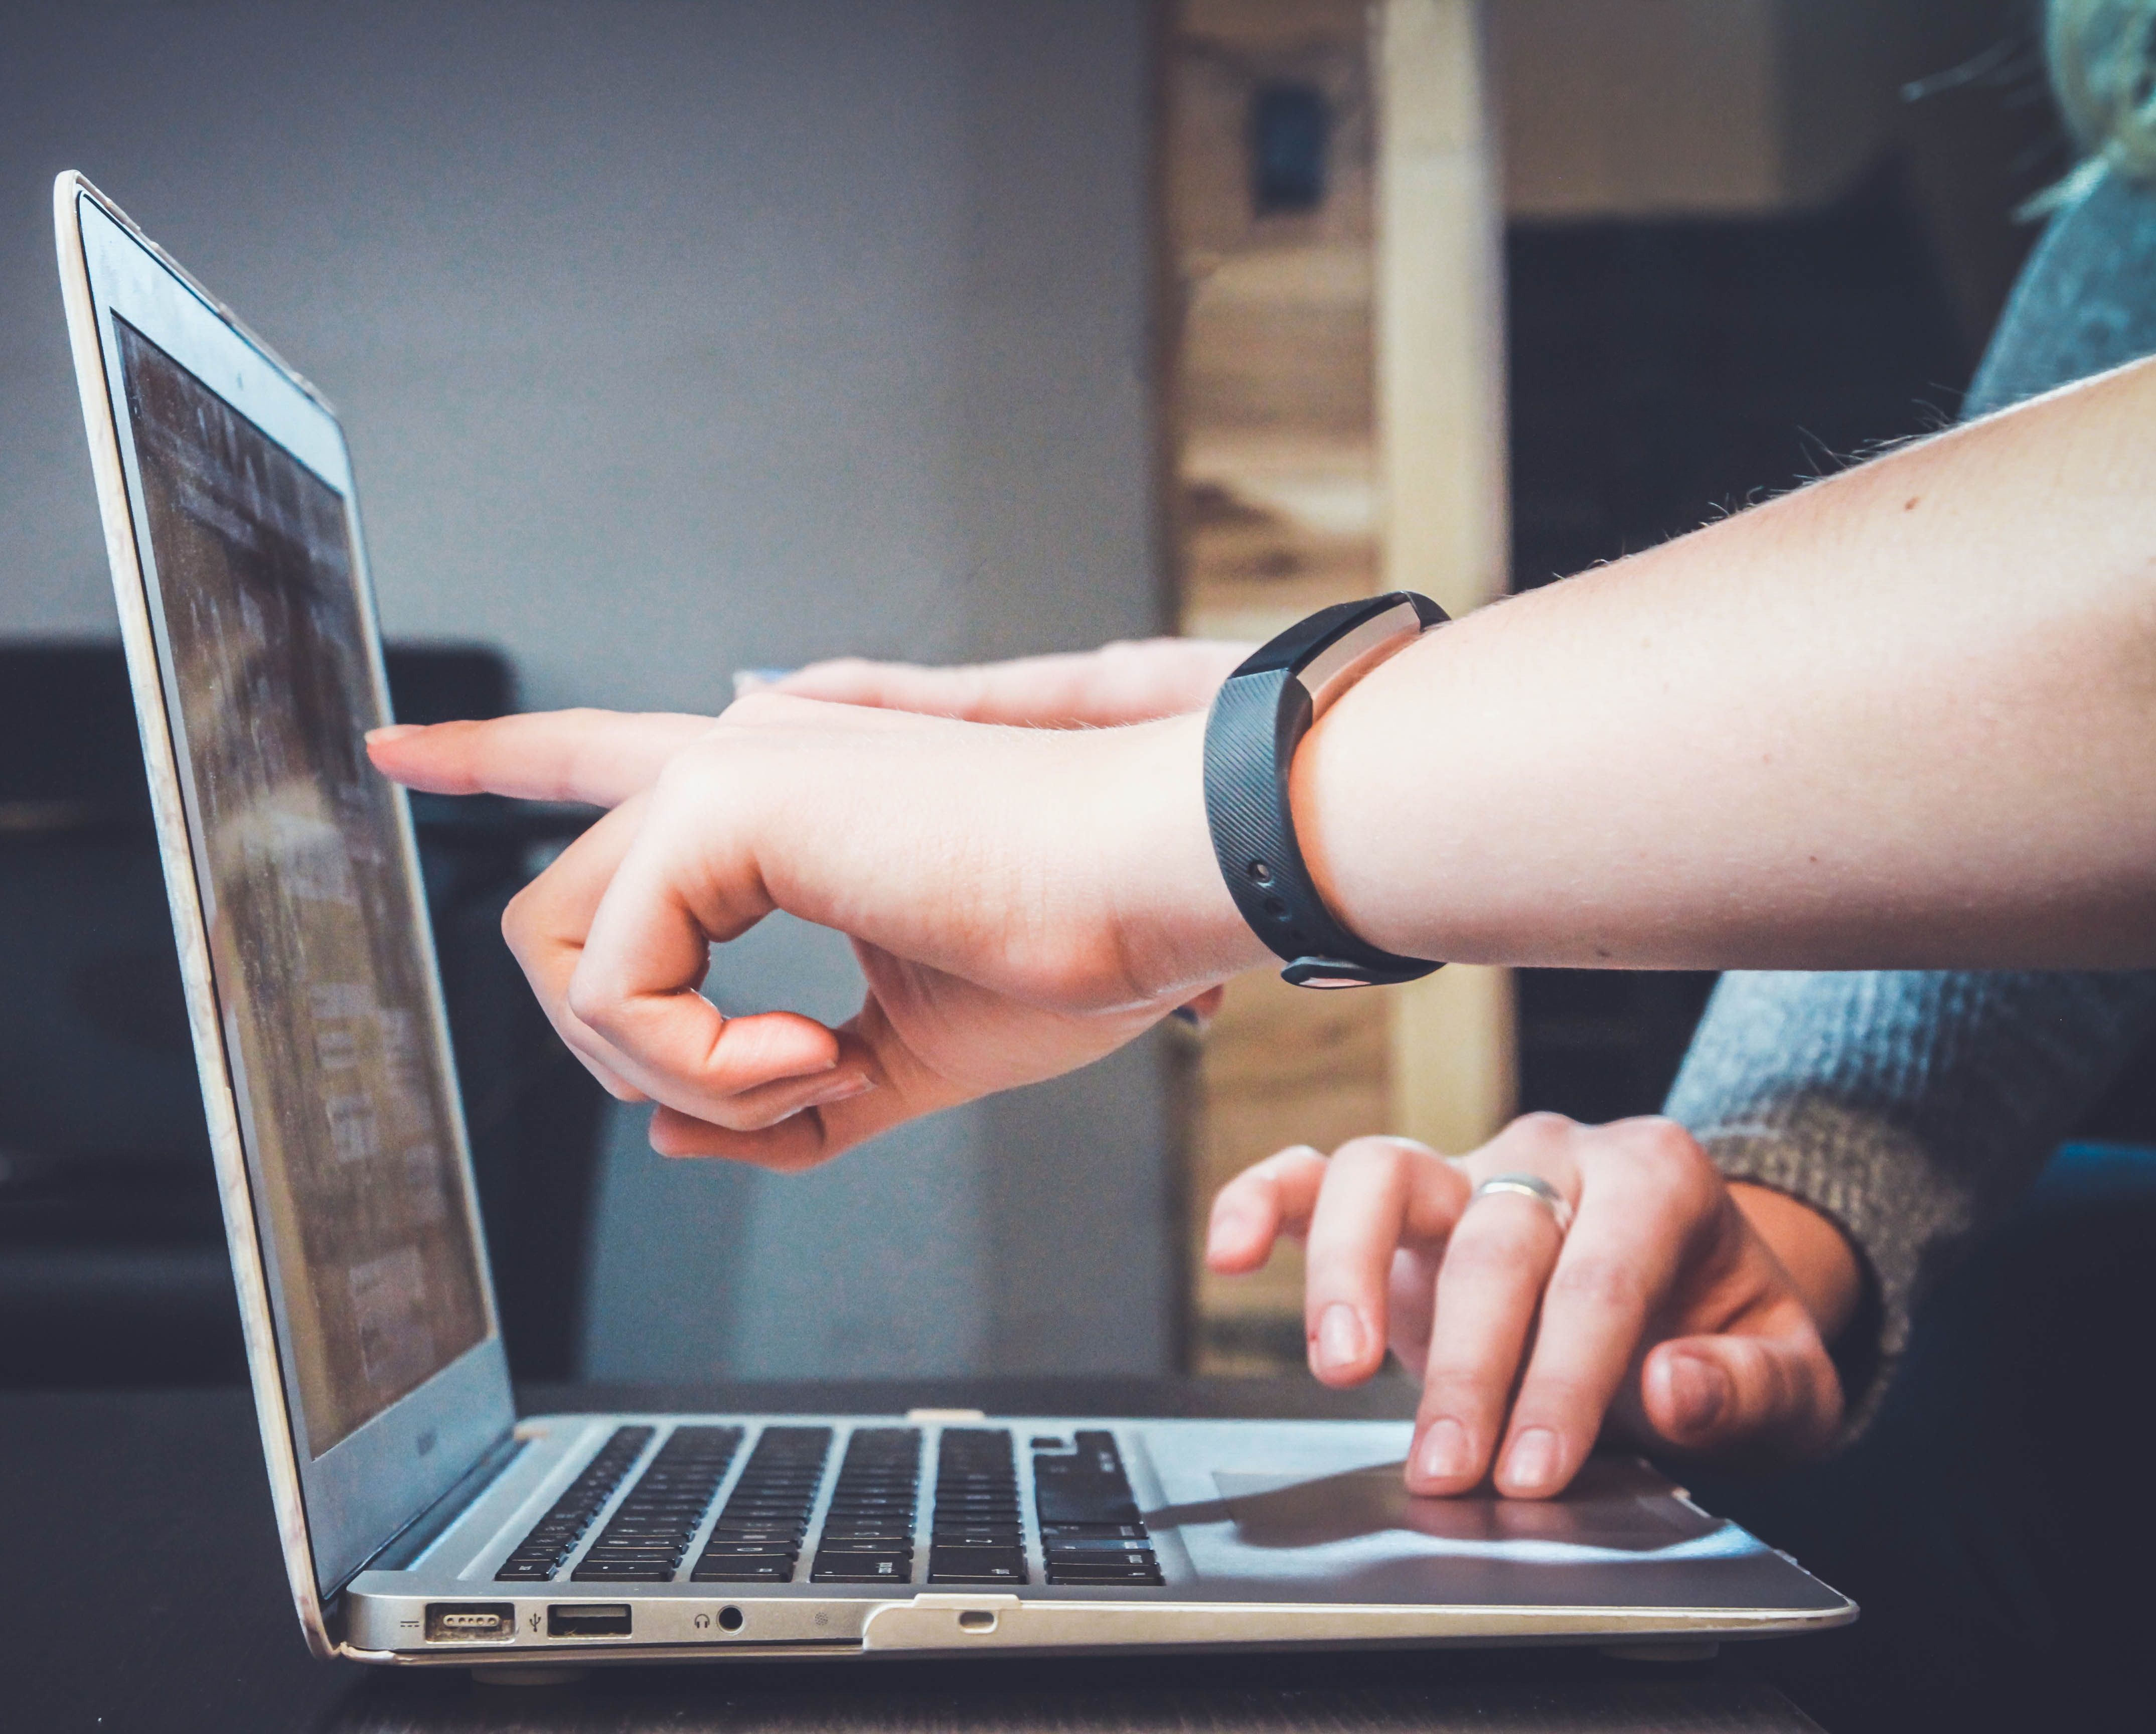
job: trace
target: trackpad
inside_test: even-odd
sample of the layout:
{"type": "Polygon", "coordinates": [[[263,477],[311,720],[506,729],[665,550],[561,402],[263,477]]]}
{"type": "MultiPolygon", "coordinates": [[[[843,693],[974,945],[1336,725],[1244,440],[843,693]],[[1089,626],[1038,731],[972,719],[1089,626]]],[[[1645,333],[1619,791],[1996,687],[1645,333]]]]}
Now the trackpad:
{"type": "Polygon", "coordinates": [[[1486,1495],[1445,1499],[1414,1498],[1406,1492],[1399,1461],[1337,1469],[1214,1468],[1183,1483],[1193,1495],[1209,1483],[1209,1492],[1145,1514],[1158,1531],[1170,1525],[1201,1579],[1325,1585],[1325,1593],[1464,1600],[1541,1599],[1586,1592],[1583,1570],[1599,1579],[1609,1572],[1758,1550],[1751,1537],[1671,1496],[1668,1482],[1634,1461],[1595,1459],[1560,1500],[1518,1502],[1486,1495]]]}
{"type": "Polygon", "coordinates": [[[1240,1470],[1215,1470],[1213,1478],[1240,1546],[1269,1550],[1324,1546],[1365,1536],[1391,1535],[1512,1551],[1534,1551],[1539,1545],[1642,1551],[1657,1549],[1714,1526],[1673,1500],[1643,1498],[1627,1466],[1591,1463],[1565,1498],[1544,1501],[1510,1500],[1486,1495],[1443,1499],[1412,1497],[1404,1489],[1402,1464],[1380,1465],[1315,1479],[1240,1470]]]}

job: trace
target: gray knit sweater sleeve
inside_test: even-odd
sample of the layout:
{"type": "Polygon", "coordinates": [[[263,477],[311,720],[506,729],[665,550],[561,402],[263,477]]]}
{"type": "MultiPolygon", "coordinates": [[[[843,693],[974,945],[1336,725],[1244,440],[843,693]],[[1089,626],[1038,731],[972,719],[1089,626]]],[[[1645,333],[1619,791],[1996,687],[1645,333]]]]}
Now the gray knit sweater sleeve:
{"type": "MultiPolygon", "coordinates": [[[[1851,1394],[1852,1428],[1868,1419],[1907,1337],[1911,1303],[1971,1232],[2005,1208],[2077,1119],[2156,1031],[2156,973],[2063,974],[1881,972],[1851,974],[1734,973],[1722,978],[1673,1088],[1666,1112],[1698,1135],[1725,1175],[1769,1186],[1810,1202],[1841,1226],[1866,1263],[1876,1302],[1876,1340],[1842,1346],[1844,1366],[1862,1370],[1851,1394]]],[[[2112,175],[2054,221],[2018,284],[1965,407],[1974,416],[2156,351],[2156,193],[2112,175]]]]}
{"type": "Polygon", "coordinates": [[[1722,1172],[1796,1196],[1836,1222],[1863,1255],[1876,1299],[1877,1341],[1855,1345],[1844,1366],[1864,1370],[1851,1395],[1852,1418],[1866,1418],[1907,1338],[1910,1303],[1968,1235],[2001,1214],[2129,1057],[2156,1030],[2156,976],[2145,972],[2056,974],[1878,972],[1804,974],[1745,972],[1723,977],[1670,1097],[1669,1114],[1696,1132],[1722,1172]]]}

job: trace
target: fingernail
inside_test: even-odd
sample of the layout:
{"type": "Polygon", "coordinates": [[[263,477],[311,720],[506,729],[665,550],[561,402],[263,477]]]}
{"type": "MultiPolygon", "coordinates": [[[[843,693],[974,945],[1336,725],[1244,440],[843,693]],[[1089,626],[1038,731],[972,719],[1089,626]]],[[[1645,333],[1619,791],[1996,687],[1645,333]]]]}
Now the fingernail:
{"type": "Polygon", "coordinates": [[[1355,1308],[1345,1303],[1333,1303],[1322,1314],[1317,1343],[1318,1361],[1322,1369],[1343,1371],[1358,1365],[1363,1357],[1365,1338],[1362,1321],[1355,1308]]]}
{"type": "Polygon", "coordinates": [[[1718,1366],[1697,1355],[1671,1356],[1667,1375],[1671,1405],[1678,1430],[1686,1433],[1702,1433],[1713,1427],[1723,1413],[1732,1394],[1727,1373],[1718,1366]]]}
{"type": "Polygon", "coordinates": [[[408,723],[393,723],[367,731],[364,738],[368,745],[389,743],[424,731],[424,725],[408,723]]]}
{"type": "Polygon", "coordinates": [[[1546,1428],[1532,1428],[1518,1435],[1507,1458],[1505,1479],[1513,1489],[1529,1491],[1546,1485],[1555,1479],[1558,1459],[1558,1439],[1553,1431],[1546,1428]]]}
{"type": "Polygon", "coordinates": [[[1428,1480],[1454,1480],[1471,1473],[1473,1467],[1465,1426],[1452,1418],[1443,1418],[1433,1423],[1425,1433],[1418,1456],[1419,1474],[1428,1480]]]}
{"type": "Polygon", "coordinates": [[[813,1095],[803,1104],[804,1109],[823,1107],[861,1096],[876,1087],[873,1080],[864,1074],[832,1084],[813,1095]]]}

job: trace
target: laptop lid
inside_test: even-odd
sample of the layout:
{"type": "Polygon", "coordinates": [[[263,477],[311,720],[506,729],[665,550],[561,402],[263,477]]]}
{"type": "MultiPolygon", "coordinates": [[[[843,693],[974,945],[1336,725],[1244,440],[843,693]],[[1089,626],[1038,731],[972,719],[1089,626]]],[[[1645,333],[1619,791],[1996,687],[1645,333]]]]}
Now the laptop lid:
{"type": "Polygon", "coordinates": [[[453,1484],[514,1421],[408,806],[366,761],[362,736],[389,715],[347,448],[330,406],[78,175],[55,183],[55,217],[67,311],[256,1395],[293,1588],[312,1643],[326,1650],[321,1605],[383,1542],[453,1484]]]}

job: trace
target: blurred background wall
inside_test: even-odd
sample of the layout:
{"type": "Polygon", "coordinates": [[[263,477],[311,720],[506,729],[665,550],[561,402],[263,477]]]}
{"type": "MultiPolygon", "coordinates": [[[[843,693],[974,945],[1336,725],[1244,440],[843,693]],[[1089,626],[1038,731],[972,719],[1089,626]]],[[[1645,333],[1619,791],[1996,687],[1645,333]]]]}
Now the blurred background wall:
{"type": "MultiPolygon", "coordinates": [[[[60,167],[87,171],[341,404],[356,450],[399,710],[425,717],[562,703],[716,709],[733,671],[849,651],[948,661],[1173,629],[1255,636],[1328,600],[1411,581],[1457,609],[1618,557],[1951,416],[2033,228],[2012,213],[2069,164],[2046,93],[2033,0],[543,0],[355,5],[82,3],[0,18],[0,1380],[228,1376],[187,1349],[205,1307],[230,1314],[122,688],[54,646],[105,640],[111,611],[54,277],[46,186],[60,167]]],[[[644,1146],[640,1114],[602,1104],[536,1020],[494,931],[501,903],[543,855],[546,824],[423,800],[419,830],[515,1365],[604,1377],[1283,1368],[1302,1359],[1299,1254],[1231,1284],[1203,1275],[1194,1211],[1225,1176],[1285,1143],[1402,1129],[1462,1150],[1523,1106],[1601,1119],[1656,1109],[1713,979],[1702,974],[1450,970],[1391,996],[1298,995],[1257,971],[1202,1041],[1173,1033],[1058,1083],[937,1118],[807,1177],[661,1162],[644,1146]]],[[[780,918],[719,954],[710,989],[722,1005],[844,1015],[859,986],[844,944],[780,918]]]]}
{"type": "MultiPolygon", "coordinates": [[[[937,661],[1088,645],[1163,622],[1152,501],[1148,10],[1137,0],[788,0],[449,1],[418,5],[85,3],[0,11],[0,637],[45,640],[108,636],[112,611],[55,284],[47,185],[60,167],[83,169],[326,390],[343,412],[355,452],[386,635],[499,646],[526,703],[715,710],[732,671],[850,651],[937,661]]],[[[1144,1047],[1074,1079],[913,1126],[834,1169],[798,1179],[656,1159],[633,1111],[609,1115],[598,1179],[580,1365],[596,1376],[1160,1369],[1172,1355],[1181,1277],[1171,1227],[1173,1123],[1160,1054],[1144,1047]]],[[[778,921],[719,959],[712,988],[722,1002],[844,1013],[858,990],[844,944],[778,921]]]]}

